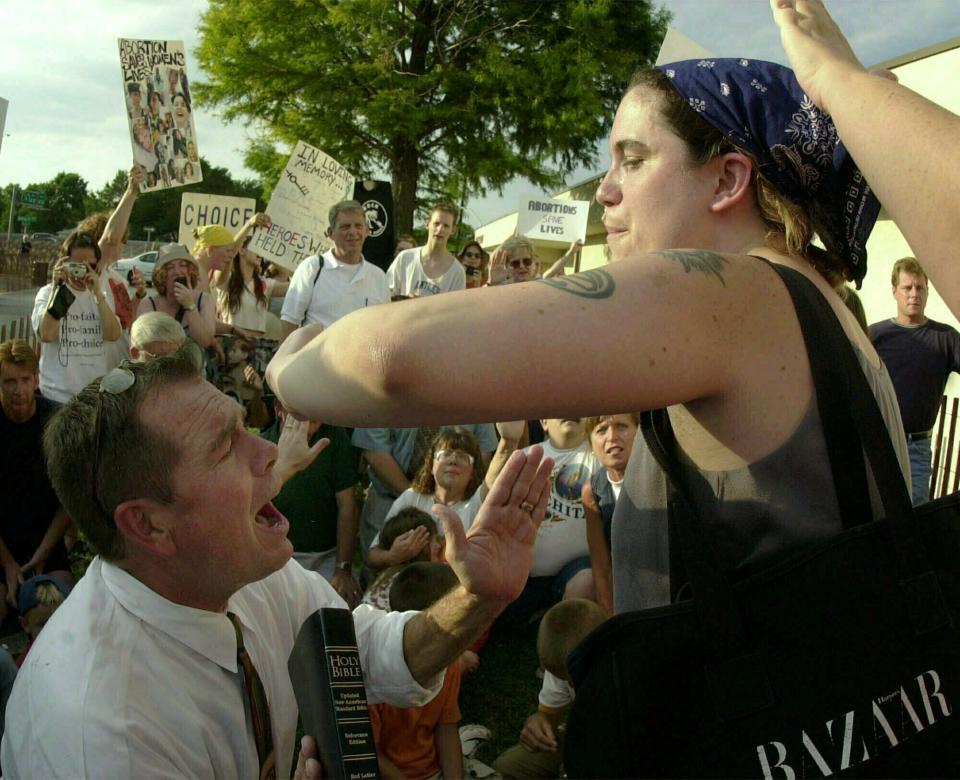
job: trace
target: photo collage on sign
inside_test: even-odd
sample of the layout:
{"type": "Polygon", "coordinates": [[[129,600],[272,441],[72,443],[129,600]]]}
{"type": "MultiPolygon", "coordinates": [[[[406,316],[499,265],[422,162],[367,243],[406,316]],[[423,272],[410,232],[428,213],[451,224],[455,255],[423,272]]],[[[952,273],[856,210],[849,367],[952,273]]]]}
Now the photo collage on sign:
{"type": "Polygon", "coordinates": [[[182,43],[177,41],[150,41],[122,40],[120,48],[124,79],[125,101],[131,132],[134,161],[144,169],[144,191],[174,187],[203,181],[192,111],[192,103],[182,43]]]}

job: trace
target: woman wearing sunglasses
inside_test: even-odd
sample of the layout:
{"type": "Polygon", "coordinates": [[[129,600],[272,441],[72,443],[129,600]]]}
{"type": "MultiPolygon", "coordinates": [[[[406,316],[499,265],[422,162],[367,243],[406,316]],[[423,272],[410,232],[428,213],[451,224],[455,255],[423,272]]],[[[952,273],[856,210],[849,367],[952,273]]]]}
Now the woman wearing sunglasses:
{"type": "Polygon", "coordinates": [[[477,241],[471,240],[466,243],[457,257],[464,268],[466,275],[466,288],[469,289],[483,286],[489,260],[489,256],[477,241]]]}

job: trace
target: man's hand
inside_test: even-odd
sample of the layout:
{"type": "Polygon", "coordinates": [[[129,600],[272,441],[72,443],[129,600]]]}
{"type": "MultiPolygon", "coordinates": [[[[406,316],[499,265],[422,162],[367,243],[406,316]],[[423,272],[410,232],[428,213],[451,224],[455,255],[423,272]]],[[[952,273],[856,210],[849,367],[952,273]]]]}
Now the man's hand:
{"type": "Polygon", "coordinates": [[[554,464],[552,459],[543,457],[543,449],[537,444],[526,453],[519,451],[513,453],[498,476],[467,535],[458,516],[449,507],[434,504],[433,511],[442,521],[446,540],[446,558],[467,591],[479,598],[508,603],[518,596],[526,583],[532,562],[537,529],[545,516],[549,492],[549,477],[554,464]]]}
{"type": "Polygon", "coordinates": [[[774,20],[780,31],[782,45],[801,87],[812,101],[825,112],[830,113],[831,109],[825,102],[831,81],[844,80],[848,75],[865,71],[845,37],[824,6],[822,0],[770,0],[774,20]]]}
{"type": "Polygon", "coordinates": [[[520,734],[520,743],[528,752],[556,752],[558,745],[552,723],[544,713],[538,711],[527,718],[520,734]]]}
{"type": "Polygon", "coordinates": [[[332,586],[337,592],[347,603],[352,610],[359,604],[363,594],[358,582],[351,571],[348,571],[338,568],[334,573],[330,581],[332,586]]]}
{"type": "Polygon", "coordinates": [[[318,753],[315,737],[304,735],[301,740],[301,745],[294,774],[294,780],[317,780],[322,777],[322,768],[318,758],[318,753]]]}
{"type": "Polygon", "coordinates": [[[296,473],[304,469],[312,463],[322,450],[330,444],[330,439],[322,438],[311,447],[309,443],[308,430],[309,422],[294,419],[291,415],[287,415],[278,442],[278,456],[274,469],[284,483],[296,473]]]}

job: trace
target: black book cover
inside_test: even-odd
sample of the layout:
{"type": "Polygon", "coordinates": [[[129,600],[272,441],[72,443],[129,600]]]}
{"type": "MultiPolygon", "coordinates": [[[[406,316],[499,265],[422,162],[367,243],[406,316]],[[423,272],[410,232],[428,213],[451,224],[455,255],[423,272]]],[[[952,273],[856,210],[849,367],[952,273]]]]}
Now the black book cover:
{"type": "Polygon", "coordinates": [[[379,777],[379,767],[370,719],[352,614],[348,609],[321,608],[306,620],[300,630],[288,662],[288,668],[296,697],[305,733],[316,738],[324,777],[360,780],[379,777]]]}

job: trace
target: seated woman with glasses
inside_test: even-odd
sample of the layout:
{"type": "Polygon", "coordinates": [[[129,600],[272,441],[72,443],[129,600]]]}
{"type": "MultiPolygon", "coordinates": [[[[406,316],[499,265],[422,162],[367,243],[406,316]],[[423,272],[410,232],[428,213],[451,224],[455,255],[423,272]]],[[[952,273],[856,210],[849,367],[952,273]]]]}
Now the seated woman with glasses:
{"type": "MultiPolygon", "coordinates": [[[[431,514],[433,505],[440,504],[448,506],[459,516],[466,531],[470,527],[488,490],[485,480],[483,461],[476,437],[467,429],[456,427],[442,430],[433,441],[426,457],[415,476],[410,487],[397,498],[387,515],[388,519],[403,509],[413,507],[431,514]]],[[[368,554],[368,565],[373,571],[404,562],[417,556],[430,540],[430,535],[421,527],[400,536],[388,550],[379,544],[379,533],[374,539],[368,554]]],[[[500,465],[500,447],[491,464],[491,469],[497,463],[497,471],[487,471],[495,477],[500,465]]]]}

